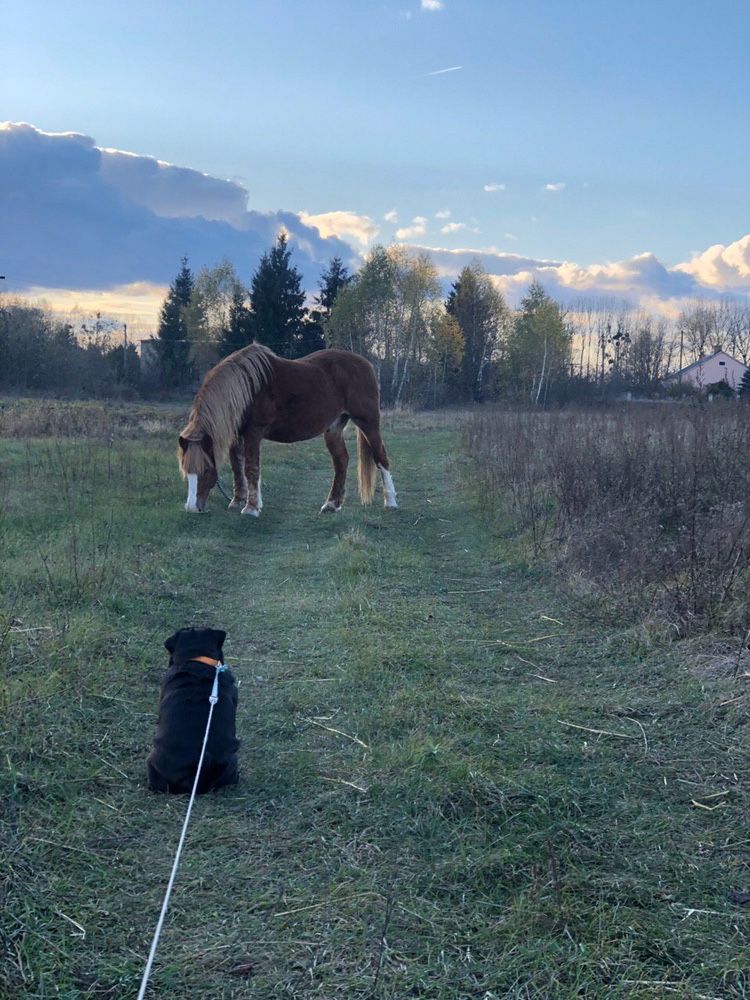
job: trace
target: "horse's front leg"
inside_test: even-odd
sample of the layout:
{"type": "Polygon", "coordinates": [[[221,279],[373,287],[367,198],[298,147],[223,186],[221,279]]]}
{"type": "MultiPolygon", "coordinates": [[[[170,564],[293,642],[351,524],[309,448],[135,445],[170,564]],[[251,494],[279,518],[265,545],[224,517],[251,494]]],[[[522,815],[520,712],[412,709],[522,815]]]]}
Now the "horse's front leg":
{"type": "Polygon", "coordinates": [[[242,515],[259,516],[262,507],[260,453],[260,448],[263,435],[261,431],[252,428],[244,434],[244,470],[246,478],[247,489],[245,505],[241,511],[242,515]]]}
{"type": "Polygon", "coordinates": [[[230,449],[229,456],[233,479],[233,494],[228,509],[241,510],[246,502],[248,487],[244,465],[244,442],[240,439],[234,443],[230,449]]]}

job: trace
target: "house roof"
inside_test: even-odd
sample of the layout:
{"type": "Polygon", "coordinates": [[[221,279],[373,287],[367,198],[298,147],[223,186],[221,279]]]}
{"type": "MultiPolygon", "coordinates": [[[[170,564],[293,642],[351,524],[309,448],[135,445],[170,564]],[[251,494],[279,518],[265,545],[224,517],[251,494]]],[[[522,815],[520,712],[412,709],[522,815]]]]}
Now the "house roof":
{"type": "Polygon", "coordinates": [[[703,356],[696,361],[674,373],[668,376],[666,380],[679,377],[690,371],[703,365],[713,358],[721,356],[743,367],[747,367],[744,363],[730,355],[722,349],[713,352],[709,355],[703,356]]]}

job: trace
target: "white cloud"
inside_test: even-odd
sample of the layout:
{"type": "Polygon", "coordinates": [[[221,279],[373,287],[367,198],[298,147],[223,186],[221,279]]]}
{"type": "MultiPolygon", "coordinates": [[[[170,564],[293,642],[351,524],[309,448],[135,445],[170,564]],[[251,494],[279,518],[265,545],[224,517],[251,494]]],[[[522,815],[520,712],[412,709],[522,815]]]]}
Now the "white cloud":
{"type": "Polygon", "coordinates": [[[705,251],[695,255],[689,262],[678,264],[675,269],[691,275],[704,286],[725,291],[738,290],[747,291],[750,284],[750,234],[728,245],[717,244],[710,247],[705,251]]]}
{"type": "Polygon", "coordinates": [[[444,9],[444,4],[443,0],[421,0],[421,8],[423,11],[436,12],[444,9]]]}
{"type": "MultiPolygon", "coordinates": [[[[727,246],[712,247],[689,262],[669,267],[651,253],[643,253],[623,261],[581,265],[574,262],[530,257],[501,251],[494,247],[450,249],[441,247],[413,246],[413,250],[429,253],[444,280],[454,280],[460,270],[475,259],[479,261],[497,286],[512,304],[517,304],[533,279],[538,280],[553,297],[567,305],[573,305],[582,298],[604,298],[673,316],[686,300],[700,296],[715,297],[728,292],[750,298],[750,234],[727,246]]],[[[507,240],[514,234],[505,233],[507,240]]]]}
{"type": "Polygon", "coordinates": [[[398,222],[398,215],[395,208],[385,213],[383,217],[385,221],[394,224],[398,222]]]}
{"type": "Polygon", "coordinates": [[[402,240],[411,239],[425,234],[427,221],[426,217],[416,216],[412,221],[411,226],[401,228],[397,230],[395,234],[397,239],[402,240]]]}
{"type": "Polygon", "coordinates": [[[505,232],[504,235],[505,238],[510,241],[518,241],[518,236],[514,234],[511,232],[505,232]]]}
{"type": "Polygon", "coordinates": [[[440,219],[448,219],[451,215],[451,209],[443,209],[435,212],[435,218],[440,219]]]}
{"type": "Polygon", "coordinates": [[[503,183],[492,182],[484,185],[483,191],[490,193],[506,190],[506,185],[503,183]]]}
{"type": "Polygon", "coordinates": [[[358,241],[361,245],[365,246],[373,239],[377,237],[380,231],[376,223],[369,217],[352,212],[339,210],[313,215],[303,211],[298,214],[302,223],[307,226],[314,226],[323,238],[334,237],[351,237],[358,241]]]}
{"type": "Polygon", "coordinates": [[[559,192],[563,190],[566,186],[566,182],[555,182],[553,183],[548,183],[544,185],[544,190],[551,192],[559,192]]]}
{"type": "Polygon", "coordinates": [[[443,226],[440,231],[444,234],[452,234],[463,231],[469,231],[475,233],[479,233],[479,228],[471,227],[465,223],[461,222],[452,222],[443,226]]]}

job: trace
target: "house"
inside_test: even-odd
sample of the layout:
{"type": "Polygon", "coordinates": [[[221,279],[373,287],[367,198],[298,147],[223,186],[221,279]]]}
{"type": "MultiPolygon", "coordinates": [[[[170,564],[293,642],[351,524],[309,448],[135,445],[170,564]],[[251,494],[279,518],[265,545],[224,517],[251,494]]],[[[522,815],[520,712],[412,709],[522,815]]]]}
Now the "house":
{"type": "Polygon", "coordinates": [[[726,382],[733,391],[737,390],[748,367],[740,361],[727,353],[719,345],[715,345],[713,353],[702,357],[690,365],[668,376],[664,380],[665,385],[670,386],[681,384],[702,389],[720,382],[726,382]]]}

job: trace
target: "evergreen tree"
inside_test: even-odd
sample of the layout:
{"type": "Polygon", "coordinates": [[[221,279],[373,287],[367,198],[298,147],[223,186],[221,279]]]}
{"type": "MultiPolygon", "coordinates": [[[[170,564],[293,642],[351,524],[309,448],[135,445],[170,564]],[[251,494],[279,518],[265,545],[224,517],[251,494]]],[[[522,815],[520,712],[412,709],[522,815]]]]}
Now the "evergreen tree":
{"type": "Polygon", "coordinates": [[[188,265],[188,261],[185,256],[181,261],[181,269],[171,285],[166,299],[161,310],[157,338],[157,348],[162,379],[164,384],[171,387],[183,386],[189,382],[192,376],[192,367],[190,357],[190,346],[185,312],[190,303],[193,289],[193,275],[188,265]]]}
{"type": "Polygon", "coordinates": [[[339,292],[351,282],[352,278],[340,257],[334,256],[331,260],[327,270],[323,272],[319,283],[320,293],[315,300],[323,315],[324,322],[328,319],[339,292]]]}
{"type": "Polygon", "coordinates": [[[301,275],[290,263],[291,253],[286,235],[283,231],[278,237],[275,246],[264,254],[252,279],[250,294],[251,300],[251,328],[253,339],[264,344],[280,355],[286,357],[296,357],[304,353],[304,324],[306,313],[304,306],[305,294],[301,287],[301,275]]]}
{"type": "Polygon", "coordinates": [[[336,256],[331,259],[327,269],[322,273],[319,283],[319,292],[314,301],[316,307],[310,310],[304,337],[308,349],[305,353],[324,348],[326,344],[326,333],[332,310],[339,293],[350,284],[352,278],[340,257],[336,256]]]}
{"type": "Polygon", "coordinates": [[[251,311],[246,302],[246,290],[238,283],[234,290],[230,306],[227,326],[222,335],[220,345],[221,355],[225,356],[248,345],[253,340],[252,325],[252,316],[251,311]]]}
{"type": "Polygon", "coordinates": [[[750,366],[745,371],[738,387],[738,396],[745,402],[750,402],[750,366]]]}
{"type": "Polygon", "coordinates": [[[490,363],[508,319],[508,309],[502,296],[478,262],[475,262],[462,269],[446,300],[446,311],[457,321],[463,336],[462,379],[465,398],[477,401],[483,399],[486,387],[485,383],[490,363]]]}

